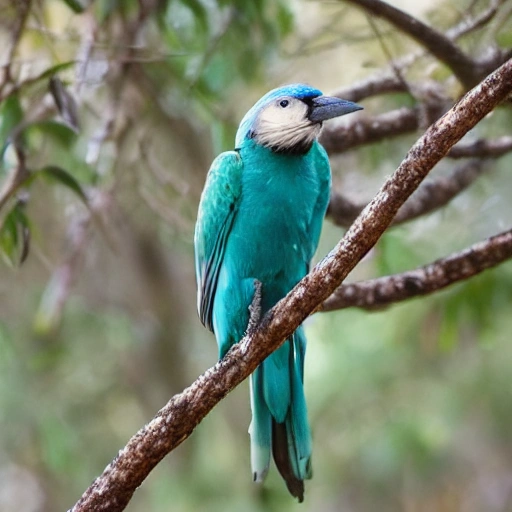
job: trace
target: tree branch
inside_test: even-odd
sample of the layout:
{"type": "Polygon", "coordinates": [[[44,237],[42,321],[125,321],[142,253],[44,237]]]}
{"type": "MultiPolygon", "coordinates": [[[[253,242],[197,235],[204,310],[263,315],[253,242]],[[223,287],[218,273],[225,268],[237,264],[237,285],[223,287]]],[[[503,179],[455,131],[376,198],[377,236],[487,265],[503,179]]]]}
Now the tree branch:
{"type": "Polygon", "coordinates": [[[16,14],[15,19],[12,26],[12,30],[10,40],[8,44],[7,54],[4,58],[6,63],[3,67],[3,75],[0,81],[0,98],[2,97],[5,86],[13,81],[11,66],[28,17],[31,9],[32,0],[26,0],[14,3],[16,14]]]}
{"type": "Polygon", "coordinates": [[[327,126],[323,129],[320,138],[321,143],[329,154],[337,154],[362,145],[380,141],[387,138],[393,138],[417,130],[420,124],[420,107],[411,108],[403,107],[398,109],[378,115],[366,117],[362,116],[356,121],[351,123],[341,125],[327,126]]]}
{"type": "Polygon", "coordinates": [[[475,61],[461,51],[459,47],[443,34],[403,11],[380,0],[343,0],[363,8],[366,13],[383,18],[397,28],[403,33],[408,35],[424,47],[441,62],[449,67],[465,88],[469,88],[479,81],[479,75],[475,61]]]}
{"type": "MultiPolygon", "coordinates": [[[[464,163],[456,168],[449,176],[439,177],[423,183],[399,210],[391,225],[397,225],[417,218],[445,206],[457,195],[471,185],[485,170],[484,161],[475,159],[464,163]]],[[[349,227],[368,203],[355,203],[345,195],[333,190],[331,197],[327,214],[335,224],[344,227],[349,227]]]]}
{"type": "MultiPolygon", "coordinates": [[[[370,144],[393,138],[415,131],[426,121],[430,124],[443,114],[444,104],[431,98],[428,103],[412,108],[404,107],[388,112],[374,116],[362,117],[347,124],[326,126],[321,132],[320,141],[330,155],[339,154],[363,145],[370,144]]],[[[503,136],[493,140],[479,139],[470,142],[460,143],[453,147],[447,155],[451,158],[483,157],[496,158],[512,151],[512,136],[503,136]]],[[[354,87],[352,96],[344,98],[352,101],[360,101],[356,98],[362,91],[354,87]]],[[[372,87],[371,83],[361,83],[362,88],[372,87]]]]}
{"type": "Polygon", "coordinates": [[[86,491],[72,512],[101,511],[117,512],[124,509],[136,489],[161,459],[189,436],[197,425],[224,396],[251,374],[254,370],[273,350],[277,349],[316,308],[331,295],[361,258],[368,252],[391,222],[400,207],[433,167],[464,134],[474,126],[512,91],[512,61],[509,61],[471,91],[441,119],[429,128],[411,149],[393,176],[388,179],[372,202],[368,205],[330,254],[287,295],[264,316],[259,326],[231,348],[223,359],[197,379],[190,387],[172,398],[166,406],[158,412],[154,419],[136,434],[114,460],[86,491]]]}
{"type": "Polygon", "coordinates": [[[371,310],[419,296],[427,295],[445,288],[455,283],[469,278],[512,258],[512,229],[473,245],[463,251],[414,270],[398,274],[340,286],[321,306],[320,311],[324,312],[353,307],[371,310]]]}
{"type": "Polygon", "coordinates": [[[512,136],[503,136],[493,140],[479,139],[466,143],[459,143],[452,148],[448,154],[449,157],[454,159],[471,157],[490,158],[498,158],[512,151],[512,136]]]}
{"type": "MultiPolygon", "coordinates": [[[[394,69],[379,72],[356,83],[344,88],[338,89],[330,95],[356,102],[368,97],[398,92],[407,92],[408,88],[402,79],[396,75],[394,69]]],[[[473,18],[468,18],[465,16],[463,20],[446,32],[446,37],[451,40],[455,40],[464,35],[482,27],[489,23],[497,13],[499,5],[505,0],[493,0],[488,8],[473,18]]],[[[402,69],[409,66],[425,54],[425,50],[421,49],[410,53],[398,59],[394,63],[393,68],[397,68],[402,69]]],[[[497,62],[495,66],[496,67],[506,61],[509,57],[503,54],[501,62],[497,62]]],[[[489,54],[488,59],[494,60],[495,56],[489,54]]]]}
{"type": "Polygon", "coordinates": [[[442,176],[430,181],[425,182],[398,211],[396,216],[393,221],[393,225],[400,224],[423,215],[429,213],[446,205],[457,195],[468,187],[478,178],[485,168],[483,160],[470,160],[454,169],[451,175],[444,177],[442,176]]]}

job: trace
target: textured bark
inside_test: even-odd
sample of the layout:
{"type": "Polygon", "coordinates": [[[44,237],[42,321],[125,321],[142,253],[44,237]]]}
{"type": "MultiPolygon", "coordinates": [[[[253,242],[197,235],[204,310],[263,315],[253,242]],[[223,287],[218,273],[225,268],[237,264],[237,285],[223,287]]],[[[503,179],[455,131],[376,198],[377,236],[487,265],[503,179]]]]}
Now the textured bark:
{"type": "Polygon", "coordinates": [[[321,311],[329,311],[353,307],[368,309],[379,308],[415,297],[429,294],[476,275],[505,261],[512,258],[512,230],[510,230],[473,245],[465,250],[417,269],[398,274],[340,286],[322,305],[321,311]]]}
{"type": "Polygon", "coordinates": [[[93,511],[117,512],[124,509],[134,492],[160,460],[189,436],[197,425],[224,396],[253,372],[256,367],[292,333],[308,315],[330,296],[360,259],[368,252],[391,222],[400,207],[433,167],[458,140],[512,91],[512,61],[509,61],[471,91],[441,119],[429,128],[411,149],[396,172],[388,179],[372,202],[368,205],[330,254],[285,297],[264,316],[259,326],[230,349],[224,358],[198,378],[190,387],[172,398],[153,420],[135,435],[101,475],[95,480],[72,510],[76,512],[93,511]]]}

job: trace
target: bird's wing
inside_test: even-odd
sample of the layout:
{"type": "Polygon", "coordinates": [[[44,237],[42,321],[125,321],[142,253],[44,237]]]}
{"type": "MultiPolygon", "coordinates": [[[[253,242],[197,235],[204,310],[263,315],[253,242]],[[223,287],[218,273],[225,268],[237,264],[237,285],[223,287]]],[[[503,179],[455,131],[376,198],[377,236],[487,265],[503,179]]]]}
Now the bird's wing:
{"type": "Polygon", "coordinates": [[[203,324],[213,331],[213,323],[212,314],[218,279],[224,256],[228,238],[239,206],[241,191],[242,160],[238,152],[231,151],[220,154],[214,161],[208,173],[204,190],[201,197],[194,239],[196,275],[198,290],[197,305],[200,318],[203,324]]]}
{"type": "Polygon", "coordinates": [[[330,196],[331,180],[330,164],[325,150],[318,143],[318,151],[315,160],[315,165],[319,182],[319,191],[310,222],[309,228],[310,246],[308,265],[313,257],[318,245],[324,219],[330,196]]]}

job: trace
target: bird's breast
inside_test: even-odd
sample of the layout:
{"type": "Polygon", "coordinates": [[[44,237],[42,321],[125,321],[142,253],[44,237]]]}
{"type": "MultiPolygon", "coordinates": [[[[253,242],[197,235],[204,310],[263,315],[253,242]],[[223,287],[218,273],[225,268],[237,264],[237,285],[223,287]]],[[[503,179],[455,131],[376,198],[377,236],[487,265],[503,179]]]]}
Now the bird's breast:
{"type": "Polygon", "coordinates": [[[244,164],[241,200],[229,242],[229,254],[236,259],[234,263],[243,277],[254,277],[263,281],[274,280],[281,280],[291,286],[305,274],[310,252],[310,237],[309,228],[313,211],[319,192],[318,180],[314,168],[306,158],[266,155],[260,158],[249,158],[244,164]]]}

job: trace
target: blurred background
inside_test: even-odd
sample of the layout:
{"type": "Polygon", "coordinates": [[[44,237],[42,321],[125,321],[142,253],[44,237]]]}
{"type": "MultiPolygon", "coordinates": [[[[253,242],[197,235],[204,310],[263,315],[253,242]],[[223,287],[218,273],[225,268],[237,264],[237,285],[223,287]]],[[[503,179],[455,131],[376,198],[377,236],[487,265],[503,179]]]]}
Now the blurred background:
{"type": "MultiPolygon", "coordinates": [[[[284,83],[302,80],[330,93],[389,67],[390,61],[419,49],[410,39],[380,22],[378,32],[363,12],[341,1],[228,0],[40,0],[14,2],[0,1],[0,190],[21,169],[31,177],[0,206],[0,512],[39,512],[67,510],[131,437],[168,401],[217,360],[214,336],[201,326],[196,313],[192,239],[198,201],[209,165],[216,154],[232,147],[238,120],[265,91],[284,83]]],[[[194,434],[156,468],[132,499],[127,511],[313,511],[512,512],[512,266],[510,262],[436,295],[369,312],[353,309],[317,314],[307,321],[308,346],[306,388],[314,441],[314,479],[306,485],[305,504],[294,503],[274,468],[263,487],[251,483],[248,428],[250,416],[247,382],[234,391],[199,425],[194,434]]],[[[511,154],[493,161],[488,173],[443,209],[389,231],[349,278],[353,281],[404,271],[445,256],[509,227],[512,219],[511,154]]],[[[492,21],[460,41],[467,53],[512,47],[512,2],[404,0],[392,3],[444,31],[494,5],[498,10],[492,21]]],[[[331,158],[335,186],[355,198],[370,199],[419,135],[422,130],[359,148],[331,158]]],[[[408,80],[441,80],[459,94],[445,67],[425,58],[408,70],[408,80]]],[[[512,118],[508,110],[494,113],[473,131],[476,137],[509,134],[512,118]]],[[[402,92],[362,101],[367,116],[412,103],[411,95],[402,92]]],[[[324,256],[344,233],[327,219],[317,257],[324,256]]],[[[454,166],[448,160],[433,171],[441,176],[454,166]]]]}

